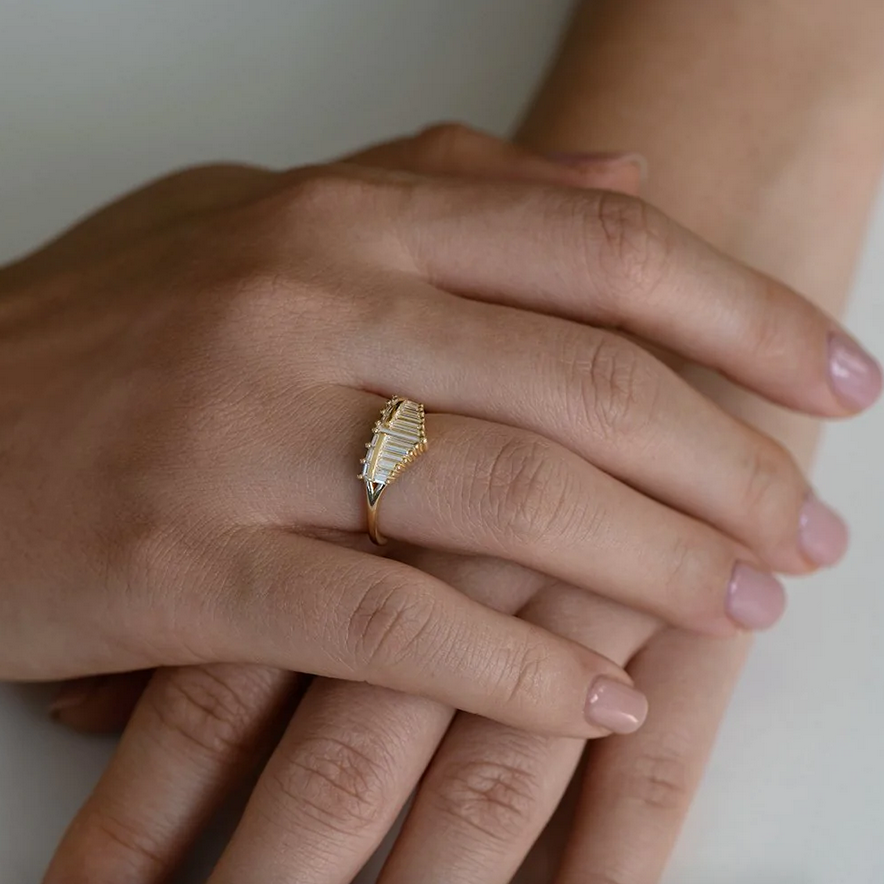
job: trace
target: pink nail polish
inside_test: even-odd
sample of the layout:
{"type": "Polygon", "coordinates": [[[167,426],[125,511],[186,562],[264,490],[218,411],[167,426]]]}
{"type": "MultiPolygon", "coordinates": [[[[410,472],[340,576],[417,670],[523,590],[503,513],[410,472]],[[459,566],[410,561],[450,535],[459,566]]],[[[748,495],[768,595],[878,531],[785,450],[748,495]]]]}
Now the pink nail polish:
{"type": "Polygon", "coordinates": [[[648,710],[647,700],[643,694],[626,684],[601,675],[593,682],[588,695],[585,710],[585,717],[589,723],[618,734],[628,734],[638,730],[645,721],[648,710]]]}
{"type": "Polygon", "coordinates": [[[847,550],[849,538],[847,527],[841,517],[810,492],[806,499],[799,518],[799,545],[805,556],[816,565],[825,567],[833,565],[841,559],[847,550]]]}
{"type": "Polygon", "coordinates": [[[773,575],[758,570],[743,562],[738,562],[735,567],[727,590],[726,609],[729,616],[742,627],[755,630],[768,628],[778,621],[784,612],[786,603],[784,586],[773,575]]]}
{"type": "Polygon", "coordinates": [[[829,377],[834,392],[842,402],[850,408],[865,409],[877,400],[882,390],[882,370],[878,363],[853,340],[841,334],[830,333],[828,343],[829,377]]]}
{"type": "Polygon", "coordinates": [[[601,164],[616,166],[624,164],[632,164],[638,168],[640,180],[643,184],[647,179],[648,167],[648,161],[641,153],[628,152],[554,152],[546,154],[547,159],[560,164],[577,167],[592,164],[596,165],[601,164]]]}

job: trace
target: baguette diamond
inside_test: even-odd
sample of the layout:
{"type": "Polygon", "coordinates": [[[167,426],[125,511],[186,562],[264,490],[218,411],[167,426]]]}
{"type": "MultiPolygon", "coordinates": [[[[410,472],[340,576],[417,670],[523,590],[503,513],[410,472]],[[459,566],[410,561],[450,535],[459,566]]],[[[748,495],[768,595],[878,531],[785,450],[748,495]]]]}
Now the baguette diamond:
{"type": "Polygon", "coordinates": [[[361,460],[362,468],[358,477],[365,483],[369,522],[369,535],[375,543],[384,543],[377,529],[377,505],[381,494],[413,460],[427,449],[424,409],[422,404],[399,397],[394,397],[387,402],[382,410],[380,420],[374,424],[372,440],[366,445],[366,456],[361,460]]]}

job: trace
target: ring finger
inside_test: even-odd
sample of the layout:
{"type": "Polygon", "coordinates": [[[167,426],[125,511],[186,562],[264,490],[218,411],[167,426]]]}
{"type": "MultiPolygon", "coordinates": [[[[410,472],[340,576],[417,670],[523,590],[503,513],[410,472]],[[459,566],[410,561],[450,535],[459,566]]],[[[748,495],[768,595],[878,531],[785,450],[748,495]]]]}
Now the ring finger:
{"type": "MultiPolygon", "coordinates": [[[[694,630],[728,636],[743,628],[763,628],[778,620],[784,605],[784,589],[773,577],[745,562],[748,556],[737,544],[706,524],[675,511],[621,483],[562,446],[530,432],[457,415],[435,414],[426,418],[431,450],[407,469],[383,498],[381,520],[388,535],[417,545],[504,558],[694,630]]],[[[318,462],[332,478],[322,493],[299,499],[300,513],[309,525],[354,532],[365,530],[357,483],[345,477],[352,475],[354,426],[367,426],[381,401],[367,393],[342,392],[324,397],[322,415],[305,417],[323,429],[303,453],[306,467],[291,472],[294,485],[280,484],[276,516],[283,523],[296,518],[290,502],[309,485],[318,462]]],[[[291,457],[281,448],[279,458],[291,457]]]]}
{"type": "Polygon", "coordinates": [[[838,518],[808,493],[808,483],[790,455],[776,442],[732,417],[677,376],[644,348],[612,332],[556,318],[460,298],[428,287],[416,298],[413,282],[404,288],[394,282],[384,287],[386,303],[383,325],[375,331],[378,349],[395,354],[395,359],[379,359],[375,346],[354,350],[347,385],[372,390],[390,388],[430,400],[435,410],[487,419],[530,430],[566,446],[605,471],[657,499],[708,522],[747,544],[773,569],[801,574],[813,567],[832,564],[843,553],[846,536],[838,518]]]}

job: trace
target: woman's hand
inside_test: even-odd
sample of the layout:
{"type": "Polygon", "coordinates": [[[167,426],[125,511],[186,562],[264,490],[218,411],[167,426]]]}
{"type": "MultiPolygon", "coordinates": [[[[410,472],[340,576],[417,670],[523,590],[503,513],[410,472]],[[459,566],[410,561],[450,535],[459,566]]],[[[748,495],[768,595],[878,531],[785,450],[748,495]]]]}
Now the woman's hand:
{"type": "MultiPolygon", "coordinates": [[[[311,690],[263,778],[242,827],[217,877],[222,881],[247,869],[271,881],[274,869],[285,868],[286,880],[347,881],[383,832],[437,746],[452,712],[427,700],[398,696],[374,688],[317,682],[311,690]]],[[[186,668],[160,674],[148,690],[113,765],[71,832],[52,872],[69,881],[72,869],[89,868],[89,880],[117,880],[122,868],[139,870],[130,880],[159,881],[176,861],[231,778],[248,767],[257,736],[278,712],[291,688],[290,677],[255,668],[215,667],[212,673],[186,668]],[[159,796],[156,789],[157,777],[170,786],[159,796]]],[[[466,717],[455,728],[435,762],[384,881],[413,880],[506,880],[556,803],[580,755],[581,743],[535,737],[466,717]]],[[[466,560],[419,554],[421,566],[503,609],[514,611],[530,598],[521,615],[582,643],[599,644],[613,658],[625,661],[658,627],[653,618],[626,611],[559,582],[501,562],[466,560]]],[[[586,164],[573,184],[618,186],[610,166],[586,164]]],[[[412,150],[435,141],[404,142],[412,150]]]]}

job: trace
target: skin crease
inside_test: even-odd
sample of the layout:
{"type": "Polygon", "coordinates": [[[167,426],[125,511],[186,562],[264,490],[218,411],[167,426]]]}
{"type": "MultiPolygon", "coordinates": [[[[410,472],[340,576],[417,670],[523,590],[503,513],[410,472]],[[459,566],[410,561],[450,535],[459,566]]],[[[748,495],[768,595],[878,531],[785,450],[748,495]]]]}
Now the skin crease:
{"type": "MultiPolygon", "coordinates": [[[[86,865],[91,875],[103,874],[113,878],[120,863],[131,869],[133,842],[146,880],[152,880],[179,857],[189,841],[188,833],[196,829],[231,779],[242,773],[242,751],[232,758],[218,759],[225,754],[206,748],[205,736],[197,744],[197,757],[193,757],[193,739],[186,739],[187,751],[181,745],[180,733],[169,732],[168,713],[160,711],[181,691],[206,693],[205,678],[200,688],[198,678],[193,670],[165,673],[155,681],[138,712],[117,761],[73,829],[50,875],[65,876],[86,856],[102,856],[100,869],[94,862],[86,865]],[[183,750],[198,768],[206,762],[198,763],[198,756],[207,752],[216,765],[211,778],[189,782],[178,773],[165,803],[151,808],[152,801],[132,800],[128,790],[138,770],[151,770],[151,792],[158,769],[162,770],[164,759],[180,759],[183,750]],[[138,827],[122,819],[132,807],[148,817],[158,813],[168,831],[169,801],[177,820],[175,839],[162,844],[161,861],[157,862],[158,848],[143,831],[138,839],[116,837],[113,851],[99,844],[108,831],[137,833],[138,827]],[[172,688],[184,678],[190,686],[172,688]],[[120,843],[128,844],[130,849],[119,852],[120,843]],[[153,757],[158,748],[160,757],[153,757]]],[[[463,573],[452,575],[453,565],[449,557],[434,563],[418,552],[411,554],[421,556],[422,566],[432,573],[445,573],[456,586],[483,586],[487,603],[503,606],[514,603],[513,585],[519,581],[524,587],[515,597],[534,598],[522,614],[534,622],[546,623],[568,637],[589,644],[596,640],[606,642],[606,650],[612,657],[626,659],[655,628],[654,620],[634,616],[629,630],[620,630],[621,644],[617,649],[617,631],[605,626],[617,616],[616,608],[598,600],[592,604],[584,593],[570,594],[568,588],[494,562],[468,561],[458,568],[463,573]],[[496,575],[501,589],[496,603],[487,595],[496,575]],[[594,623],[593,631],[574,632],[573,623],[594,623]]],[[[341,703],[346,703],[348,726],[341,730],[352,735],[359,719],[370,719],[383,710],[383,692],[370,688],[351,687],[328,682],[311,690],[292,726],[287,743],[315,745],[318,740],[329,740],[313,730],[305,734],[304,727],[313,728],[330,718],[340,731],[341,703]]],[[[408,787],[430,756],[415,756],[415,743],[430,752],[443,734],[452,712],[415,698],[391,698],[385,702],[394,704],[382,720],[418,719],[421,730],[415,732],[413,723],[408,755],[392,766],[404,774],[400,788],[402,800],[407,795],[408,787]]],[[[243,824],[216,876],[222,881],[243,874],[246,867],[254,874],[260,867],[254,855],[249,855],[249,847],[262,841],[249,825],[257,814],[247,814],[243,824]]],[[[248,747],[256,737],[257,722],[268,723],[280,702],[280,694],[275,694],[266,671],[257,676],[263,690],[249,692],[252,714],[245,716],[254,726],[241,736],[242,747],[248,747]]],[[[547,746],[550,758],[560,766],[562,786],[567,782],[568,767],[574,763],[581,744],[572,742],[567,753],[554,742],[540,738],[538,744],[547,746]]],[[[372,832],[364,832],[362,838],[348,839],[349,862],[352,874],[373,844],[372,832]]],[[[215,667],[212,679],[226,683],[252,685],[254,679],[231,673],[230,667],[215,667]]],[[[383,817],[374,820],[373,836],[383,833],[383,817]]],[[[294,794],[309,794],[310,785],[302,784],[302,789],[289,787],[294,794]]],[[[543,823],[543,804],[538,804],[539,814],[533,822],[543,823]]],[[[381,162],[376,152],[362,159],[376,163],[381,162]]],[[[282,773],[268,781],[277,782],[292,774],[282,773]]],[[[266,828],[266,812],[259,815],[262,829],[266,828]]],[[[393,864],[387,874],[395,881],[396,869],[393,864]]],[[[616,182],[599,177],[598,182],[611,186],[616,182]]],[[[289,683],[280,684],[280,693],[284,695],[289,683]]],[[[261,803],[260,785],[254,801],[261,803]]],[[[396,804],[392,802],[386,810],[395,812],[396,804]]],[[[586,183],[594,183],[585,169],[586,183]]],[[[610,174],[610,170],[601,169],[597,175],[610,174]]],[[[302,846],[305,833],[299,833],[302,846]]],[[[288,759],[281,766],[288,767],[288,759]]]]}
{"type": "MultiPolygon", "coordinates": [[[[29,678],[246,656],[269,666],[302,652],[320,674],[366,678],[395,689],[420,689],[503,720],[577,736],[593,730],[582,718],[587,689],[596,676],[618,677],[616,667],[572,644],[481,607],[410,569],[364,553],[363,516],[342,468],[352,460],[353,426],[369,423],[384,400],[363,390],[418,383],[439,409],[427,421],[439,452],[406,470],[383,509],[390,535],[418,545],[427,538],[456,552],[500,555],[568,582],[588,581],[584,562],[593,557],[592,589],[698,631],[731,636],[743,625],[732,617],[734,595],[770,592],[778,615],[780,594],[746,544],[772,566],[798,574],[813,569],[799,544],[807,484],[783,449],[727,417],[631,341],[586,323],[595,315],[709,362],[780,401],[821,414],[848,415],[825,359],[826,340],[843,332],[794,292],[728,261],[633,200],[606,192],[396,172],[353,162],[328,169],[269,174],[231,172],[216,209],[153,222],[139,205],[195,187],[188,173],[148,189],[91,220],[72,236],[123,237],[74,252],[65,240],[17,267],[2,306],[6,361],[29,386],[7,388],[4,406],[11,425],[6,475],[17,478],[1,505],[26,516],[8,519],[34,546],[7,536],[9,634],[0,662],[6,677],[29,678]],[[447,638],[422,630],[407,645],[414,665],[434,658],[418,641],[459,641],[488,669],[483,678],[464,672],[465,654],[427,673],[364,647],[329,647],[316,630],[356,616],[376,625],[372,604],[392,606],[400,580],[409,582],[409,604],[434,606],[432,621],[453,631],[447,638]],[[644,259],[665,265],[666,279],[654,279],[654,312],[639,298],[615,298],[623,265],[631,295],[636,282],[618,228],[631,223],[644,259]],[[386,313],[379,337],[398,327],[397,360],[381,369],[360,326],[376,321],[378,306],[386,313]],[[730,323],[713,327],[715,290],[689,286],[693,273],[744,293],[730,323]],[[745,349],[744,338],[757,324],[795,328],[791,347],[745,349]],[[542,679],[497,671],[527,646],[545,659],[542,679]],[[543,214],[546,260],[519,265],[534,237],[525,220],[543,214]],[[353,234],[353,259],[331,275],[324,249],[353,234]],[[287,441],[293,412],[305,428],[301,458],[292,472],[287,441]],[[52,639],[24,661],[16,650],[48,622],[52,639]],[[429,315],[447,357],[441,360],[417,334],[429,315]],[[38,440],[57,437],[70,447],[76,471],[38,440]],[[318,492],[314,471],[325,458],[340,481],[318,492]],[[52,572],[59,544],[79,551],[62,574],[52,572]],[[77,520],[64,519],[52,496],[80,501],[77,520]],[[409,276],[410,261],[425,278],[474,297],[459,298],[409,276]],[[516,394],[489,401],[488,371],[516,394]],[[359,199],[371,210],[371,236],[351,209],[359,199]],[[275,613],[264,623],[260,608],[242,602],[258,592],[275,613]],[[25,548],[42,557],[46,573],[36,582],[25,548]],[[631,455],[653,443],[668,465],[631,455]],[[420,476],[451,494],[429,498],[421,492],[420,476]],[[145,280],[112,297],[117,275],[145,280]],[[638,532],[634,556],[623,557],[623,539],[638,532]],[[379,597],[359,601],[356,577],[379,597]],[[570,321],[516,307],[564,311],[570,321]],[[61,617],[56,606],[77,597],[76,609],[61,617]],[[511,345],[530,331],[535,350],[511,345]],[[246,451],[233,442],[252,423],[246,451]],[[691,474],[672,469],[674,456],[684,458],[691,474]],[[599,287],[598,303],[586,297],[586,282],[599,287]],[[318,539],[344,536],[352,550],[318,539]],[[620,432],[621,397],[631,432],[620,432]],[[144,271],[155,267],[162,298],[144,271]],[[587,259],[598,263],[597,274],[583,275],[587,259]],[[546,692],[542,680],[555,676],[557,691],[546,692]],[[291,223],[282,247],[277,228],[291,223]],[[77,493],[83,480],[99,491],[77,493]],[[697,291],[694,305],[679,293],[697,291]],[[294,591],[293,572],[306,582],[294,591]]],[[[416,156],[434,158],[451,137],[447,129],[419,139],[416,156]]],[[[494,140],[456,130],[456,156],[476,143],[501,150],[494,140]]]]}
{"type": "MultiPolygon", "coordinates": [[[[637,5],[623,2],[620,15],[613,5],[602,6],[603,25],[594,22],[595,34],[578,25],[570,46],[523,132],[522,139],[539,147],[607,147],[617,143],[638,147],[652,158],[648,195],[724,247],[791,280],[802,279],[831,308],[841,299],[856,249],[879,156],[878,118],[868,113],[860,97],[845,133],[869,148],[866,154],[833,166],[826,159],[838,153],[838,146],[817,137],[807,139],[796,161],[792,144],[772,167],[797,170],[773,181],[758,174],[731,152],[744,142],[717,126],[691,122],[690,113],[706,114],[711,103],[701,92],[707,82],[721,108],[721,95],[757,94],[758,90],[723,88],[719,82],[690,72],[696,91],[679,104],[680,114],[663,126],[642,128],[643,119],[633,126],[610,109],[628,106],[632,89],[639,91],[648,74],[641,66],[626,69],[619,59],[645,58],[652,65],[656,46],[678,46],[678,40],[646,39],[632,26],[637,5]],[[601,90],[590,66],[580,67],[574,58],[599,57],[613,32],[621,41],[632,36],[636,49],[595,68],[609,72],[614,82],[601,90]],[[783,220],[824,218],[825,212],[801,212],[799,207],[825,201],[828,207],[838,205],[840,240],[783,220]],[[698,168],[714,179],[719,201],[711,203],[696,183],[698,168]],[[739,207],[736,196],[763,190],[770,204],[739,207]],[[677,138],[685,131],[699,132],[686,155],[683,138],[677,151],[667,148],[667,137],[677,138]],[[834,169],[839,175],[809,175],[804,170],[834,169]],[[821,265],[808,267],[808,253],[821,265]],[[854,138],[861,127],[866,138],[854,138]]],[[[651,720],[648,732],[629,741],[608,741],[598,749],[586,793],[582,851],[571,847],[572,868],[593,868],[608,880],[653,881],[671,843],[746,646],[741,640],[728,647],[669,632],[654,640],[631,668],[655,689],[667,714],[651,720]],[[667,760],[665,783],[678,790],[666,805],[646,806],[626,801],[637,785],[628,770],[641,756],[667,760]],[[701,658],[706,679],[685,692],[683,672],[696,673],[701,658]],[[664,736],[666,732],[682,734],[677,745],[664,736]],[[672,701],[674,684],[681,685],[678,704],[672,701]],[[669,745],[666,755],[659,746],[661,738],[669,745]]],[[[697,376],[719,400],[784,437],[806,458],[812,435],[807,425],[721,383],[697,376]]],[[[684,4],[658,4],[676,31],[684,4]]],[[[782,40],[779,57],[789,59],[789,38],[801,49],[801,34],[782,40]]],[[[747,41],[727,23],[735,51],[744,51],[747,41]]],[[[763,92],[775,104],[789,90],[770,85],[763,92]]],[[[812,17],[825,15],[826,4],[807,4],[801,9],[812,17]]],[[[875,11],[858,3],[854,20],[867,20],[875,11]]],[[[766,131],[789,129],[778,120],[778,127],[754,127],[762,146],[766,131]]],[[[778,35],[776,23],[765,17],[766,31],[778,35]]],[[[698,26],[714,30],[720,23],[713,19],[698,26]]],[[[489,744],[500,741],[494,732],[484,735],[489,744]]],[[[784,21],[792,10],[781,4],[784,21]]],[[[759,62],[755,68],[770,72],[759,62]]]]}

